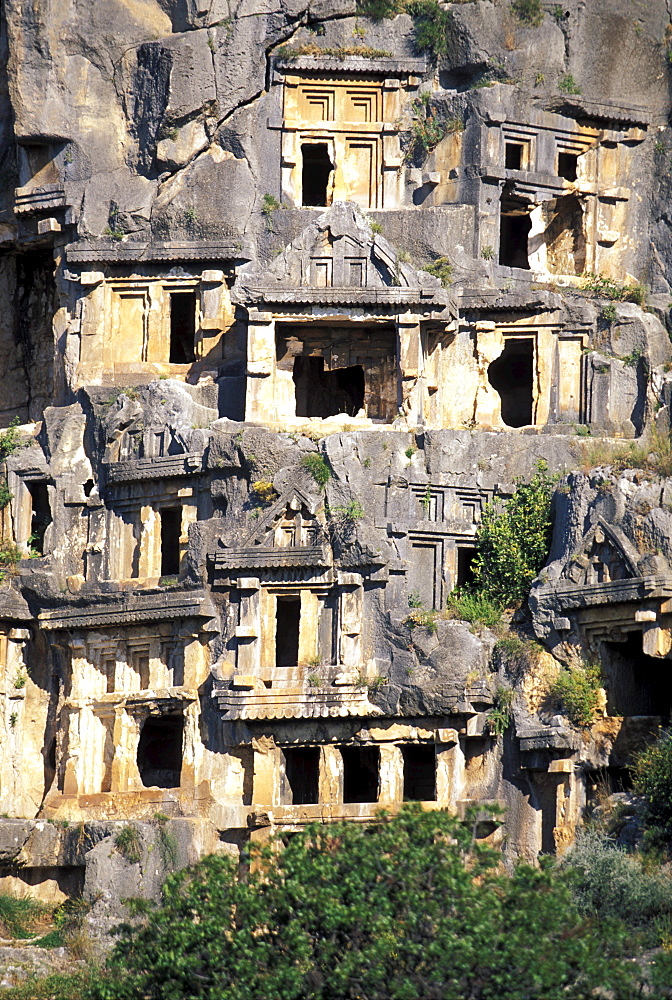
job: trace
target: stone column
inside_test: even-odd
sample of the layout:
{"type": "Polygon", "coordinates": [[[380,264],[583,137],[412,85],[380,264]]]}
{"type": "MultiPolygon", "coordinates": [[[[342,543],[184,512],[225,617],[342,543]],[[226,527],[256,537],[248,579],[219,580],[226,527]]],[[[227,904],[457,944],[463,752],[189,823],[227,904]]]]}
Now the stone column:
{"type": "Polygon", "coordinates": [[[380,769],[379,802],[383,804],[403,803],[403,755],[400,747],[394,744],[381,744],[380,749],[380,769]]]}
{"type": "Polygon", "coordinates": [[[275,352],[275,325],[272,314],[249,310],[248,338],[246,420],[273,423],[276,419],[276,405],[274,396],[275,352]]]}

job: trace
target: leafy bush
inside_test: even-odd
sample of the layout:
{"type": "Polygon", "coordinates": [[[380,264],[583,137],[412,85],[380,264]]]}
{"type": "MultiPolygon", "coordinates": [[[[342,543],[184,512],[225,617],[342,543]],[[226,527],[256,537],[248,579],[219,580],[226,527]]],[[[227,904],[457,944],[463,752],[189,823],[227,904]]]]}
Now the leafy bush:
{"type": "Polygon", "coordinates": [[[464,823],[445,812],[406,806],[398,816],[364,828],[363,824],[312,824],[284,845],[250,846],[245,875],[231,857],[213,856],[166,879],[161,908],[146,903],[135,907],[143,922],[119,928],[120,939],[107,963],[107,977],[86,994],[87,1000],[130,1000],[137,997],[188,998],[192,1000],[290,1000],[439,998],[576,1000],[608,991],[621,1000],[634,997],[638,965],[620,960],[623,937],[615,924],[586,922],[574,903],[566,878],[552,863],[537,867],[519,863],[510,874],[502,869],[500,853],[473,840],[473,829],[480,816],[469,812],[464,823]]]}
{"type": "Polygon", "coordinates": [[[448,258],[444,256],[440,256],[436,260],[429,264],[423,266],[422,270],[440,279],[442,285],[445,289],[451,285],[452,266],[448,258]]]}
{"type": "Polygon", "coordinates": [[[447,52],[447,31],[451,21],[450,12],[446,10],[435,0],[407,0],[404,10],[414,19],[414,40],[417,50],[427,52],[436,58],[443,55],[447,52]]]}
{"type": "Polygon", "coordinates": [[[529,484],[516,479],[516,493],[506,501],[486,505],[477,534],[477,554],[472,564],[476,589],[491,601],[503,607],[525,598],[531,583],[543,565],[550,547],[552,525],[550,511],[554,479],[548,475],[546,462],[540,462],[529,484]]]}
{"type": "Polygon", "coordinates": [[[512,0],[511,8],[519,20],[524,24],[531,27],[537,27],[543,22],[544,11],[541,4],[541,0],[512,0]]]}
{"type": "Polygon", "coordinates": [[[646,805],[644,823],[647,828],[657,828],[668,841],[672,840],[672,730],[664,730],[656,740],[637,754],[634,760],[633,773],[634,785],[637,792],[645,797],[646,805]]]}
{"type": "Polygon", "coordinates": [[[551,698],[562,704],[564,712],[572,723],[578,727],[584,728],[592,725],[599,698],[599,690],[601,686],[601,674],[599,664],[586,664],[582,666],[562,668],[551,688],[550,693],[551,698]]]}
{"type": "Polygon", "coordinates": [[[323,488],[332,476],[331,470],[324,456],[318,453],[313,452],[303,456],[300,464],[313,478],[319,487],[323,488]]]}
{"type": "Polygon", "coordinates": [[[672,879],[661,870],[648,871],[640,855],[626,853],[603,833],[593,830],[583,830],[578,833],[574,844],[564,856],[562,866],[573,871],[572,891],[579,910],[589,916],[600,919],[619,918],[632,927],[645,925],[662,916],[672,913],[672,879]]]}
{"type": "Polygon", "coordinates": [[[25,982],[7,989],[0,988],[0,1000],[85,1000],[87,990],[93,987],[94,983],[102,987],[102,982],[96,970],[92,969],[81,972],[71,973],[55,973],[45,978],[39,979],[30,978],[25,982]]]}
{"type": "Polygon", "coordinates": [[[472,624],[490,627],[495,627],[500,624],[502,611],[501,605],[483,594],[462,588],[461,590],[452,592],[448,598],[446,612],[447,617],[466,621],[472,624]]]}

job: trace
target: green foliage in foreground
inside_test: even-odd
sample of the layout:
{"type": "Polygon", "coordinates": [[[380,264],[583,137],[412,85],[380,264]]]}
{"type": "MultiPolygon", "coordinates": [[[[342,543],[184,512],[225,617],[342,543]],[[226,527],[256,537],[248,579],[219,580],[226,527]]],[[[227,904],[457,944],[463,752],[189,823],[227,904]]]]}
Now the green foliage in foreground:
{"type": "Polygon", "coordinates": [[[28,897],[17,897],[3,891],[0,895],[0,935],[5,937],[22,938],[28,938],[34,935],[36,927],[45,920],[46,914],[50,912],[50,907],[28,897]]]}
{"type": "Polygon", "coordinates": [[[535,473],[528,484],[516,479],[516,490],[513,496],[503,502],[487,504],[477,534],[477,554],[474,560],[475,589],[488,598],[504,607],[525,598],[532,582],[545,562],[550,546],[552,528],[551,513],[551,499],[556,480],[548,474],[546,462],[539,462],[535,473]]]}
{"type": "Polygon", "coordinates": [[[663,843],[672,843],[672,730],[666,730],[652,743],[643,749],[635,758],[634,769],[634,780],[635,790],[645,798],[646,802],[644,821],[647,830],[654,833],[654,838],[648,838],[663,843]]]}
{"type": "Polygon", "coordinates": [[[296,836],[279,852],[276,846],[252,849],[251,866],[242,879],[232,859],[214,855],[168,878],[161,908],[142,907],[144,918],[140,926],[123,925],[104,978],[85,993],[86,1000],[385,1000],[468,998],[476,1000],[576,1000],[608,991],[621,1000],[636,996],[637,965],[621,959],[622,935],[616,923],[588,921],[576,907],[566,877],[551,863],[538,868],[520,863],[509,875],[502,870],[500,853],[473,840],[471,826],[446,813],[408,805],[397,817],[364,829],[360,824],[314,825],[296,836]]]}
{"type": "Polygon", "coordinates": [[[76,973],[56,973],[41,979],[30,978],[23,984],[8,988],[0,988],[0,1000],[85,1000],[86,991],[91,988],[93,983],[98,981],[98,975],[96,970],[76,973]]]}
{"type": "Polygon", "coordinates": [[[502,616],[502,607],[500,603],[495,603],[486,596],[480,593],[471,591],[465,588],[450,594],[447,603],[447,617],[456,618],[477,625],[493,628],[499,626],[502,616]]]}

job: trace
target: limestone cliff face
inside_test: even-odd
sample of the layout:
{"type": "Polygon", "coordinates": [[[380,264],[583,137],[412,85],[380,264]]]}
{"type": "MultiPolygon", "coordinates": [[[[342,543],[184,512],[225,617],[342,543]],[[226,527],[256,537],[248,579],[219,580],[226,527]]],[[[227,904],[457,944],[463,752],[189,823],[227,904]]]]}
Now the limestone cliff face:
{"type": "Polygon", "coordinates": [[[434,10],[430,45],[418,15],[373,21],[351,3],[228,4],[221,0],[110,0],[106,4],[5,0],[0,40],[0,418],[4,431],[0,605],[0,807],[0,878],[29,884],[47,898],[83,891],[96,902],[92,917],[102,928],[129,885],[154,894],[166,868],[315,820],[366,819],[409,798],[460,811],[475,801],[506,805],[506,851],[528,857],[565,848],[584,812],[597,772],[623,782],[634,749],[671,714],[672,696],[658,669],[672,654],[672,557],[667,470],[671,399],[672,229],[668,218],[671,15],[665,2],[566,4],[525,23],[504,0],[447,4],[434,10]],[[510,494],[542,459],[557,476],[553,550],[509,636],[443,614],[450,591],[467,583],[484,506],[510,494]],[[602,670],[599,719],[580,730],[551,695],[557,672],[598,660],[602,670]],[[130,864],[113,848],[115,833],[132,821],[146,844],[141,862],[130,864]],[[513,691],[509,723],[493,725],[503,690],[513,691]]]}

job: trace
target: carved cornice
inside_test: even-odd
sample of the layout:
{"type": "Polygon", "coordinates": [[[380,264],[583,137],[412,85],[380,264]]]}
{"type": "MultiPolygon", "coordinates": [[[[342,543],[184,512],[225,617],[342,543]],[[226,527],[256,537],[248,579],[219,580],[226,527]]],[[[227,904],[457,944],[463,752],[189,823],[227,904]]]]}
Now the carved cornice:
{"type": "Polygon", "coordinates": [[[203,471],[204,461],[204,453],[185,453],[171,456],[151,457],[112,463],[104,465],[108,483],[127,482],[142,480],[152,480],[193,475],[203,471]]]}
{"type": "Polygon", "coordinates": [[[50,629],[68,629],[125,625],[158,620],[190,618],[212,618],[216,612],[207,593],[201,590],[190,591],[137,594],[124,594],[108,602],[95,604],[79,605],[39,613],[38,620],[41,626],[50,629]]]}

